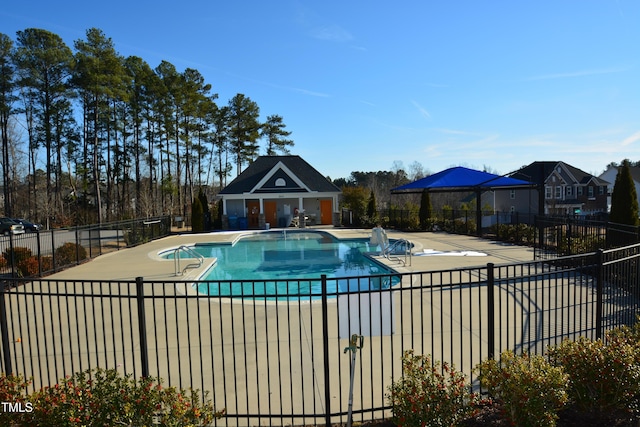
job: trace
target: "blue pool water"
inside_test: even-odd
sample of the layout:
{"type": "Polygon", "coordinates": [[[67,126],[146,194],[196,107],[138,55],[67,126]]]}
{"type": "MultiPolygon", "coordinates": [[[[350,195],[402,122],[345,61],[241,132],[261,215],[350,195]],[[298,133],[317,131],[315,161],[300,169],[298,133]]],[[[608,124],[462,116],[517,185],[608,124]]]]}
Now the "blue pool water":
{"type": "Polygon", "coordinates": [[[192,248],[206,258],[217,258],[217,264],[203,276],[197,286],[198,292],[214,296],[228,296],[254,298],[279,299],[320,298],[322,292],[319,277],[324,274],[328,277],[327,293],[335,297],[337,293],[364,290],[385,289],[398,282],[400,278],[391,276],[394,272],[366,256],[366,252],[377,252],[380,248],[370,245],[367,239],[336,239],[330,233],[316,231],[286,230],[245,235],[234,244],[197,244],[192,248]],[[373,278],[363,277],[381,275],[373,278]]]}

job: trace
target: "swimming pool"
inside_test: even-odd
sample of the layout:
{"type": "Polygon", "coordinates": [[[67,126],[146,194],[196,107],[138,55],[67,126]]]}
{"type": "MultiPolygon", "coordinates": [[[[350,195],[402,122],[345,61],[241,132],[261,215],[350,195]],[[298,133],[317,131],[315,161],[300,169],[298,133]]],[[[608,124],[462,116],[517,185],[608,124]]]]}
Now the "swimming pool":
{"type": "Polygon", "coordinates": [[[216,264],[203,275],[195,286],[199,293],[215,296],[227,296],[247,298],[284,299],[319,299],[322,294],[320,275],[327,275],[327,285],[327,293],[334,298],[339,293],[358,291],[386,289],[400,281],[398,276],[393,276],[394,271],[370,258],[365,254],[379,251],[379,247],[370,245],[368,239],[337,239],[325,231],[281,230],[244,235],[232,244],[196,244],[190,248],[206,258],[217,258],[216,264]]]}

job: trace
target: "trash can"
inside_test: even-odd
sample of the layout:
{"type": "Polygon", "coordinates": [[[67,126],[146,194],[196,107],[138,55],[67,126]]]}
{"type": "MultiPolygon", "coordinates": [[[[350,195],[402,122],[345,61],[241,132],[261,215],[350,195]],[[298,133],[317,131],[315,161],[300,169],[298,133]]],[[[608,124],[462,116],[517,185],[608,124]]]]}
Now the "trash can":
{"type": "Polygon", "coordinates": [[[248,218],[246,217],[242,217],[238,218],[238,226],[240,230],[244,230],[248,229],[248,218]]]}

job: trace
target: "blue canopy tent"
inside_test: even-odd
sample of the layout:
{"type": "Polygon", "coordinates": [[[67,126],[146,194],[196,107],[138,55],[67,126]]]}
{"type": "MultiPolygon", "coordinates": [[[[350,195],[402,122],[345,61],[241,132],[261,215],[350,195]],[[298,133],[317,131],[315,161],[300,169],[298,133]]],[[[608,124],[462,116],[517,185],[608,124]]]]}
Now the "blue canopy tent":
{"type": "Polygon", "coordinates": [[[537,185],[527,181],[513,178],[503,175],[502,176],[463,167],[453,167],[410,183],[395,188],[391,190],[391,194],[397,194],[420,193],[424,191],[435,192],[475,192],[477,201],[476,206],[477,234],[481,236],[481,221],[482,217],[481,208],[481,195],[483,191],[502,189],[527,189],[536,188],[537,185]]]}

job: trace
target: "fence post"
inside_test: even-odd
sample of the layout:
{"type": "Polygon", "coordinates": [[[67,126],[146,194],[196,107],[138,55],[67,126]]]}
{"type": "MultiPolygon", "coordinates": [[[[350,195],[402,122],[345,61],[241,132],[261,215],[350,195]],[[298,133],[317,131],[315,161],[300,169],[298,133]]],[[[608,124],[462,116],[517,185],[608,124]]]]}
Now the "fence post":
{"type": "Polygon", "coordinates": [[[488,355],[489,359],[494,359],[495,345],[495,300],[494,293],[495,295],[494,287],[495,283],[494,274],[494,263],[487,263],[487,309],[488,331],[488,355]]]}
{"type": "Polygon", "coordinates": [[[13,238],[13,234],[11,232],[9,235],[9,245],[10,251],[11,257],[10,255],[11,260],[7,260],[11,265],[12,277],[14,278],[18,277],[17,270],[16,259],[15,254],[15,250],[13,238]]]}
{"type": "Polygon", "coordinates": [[[43,277],[42,260],[42,252],[41,247],[40,230],[36,228],[37,255],[38,263],[38,273],[39,277],[43,277]]]}
{"type": "Polygon", "coordinates": [[[321,287],[322,309],[323,337],[324,376],[325,388],[325,424],[327,427],[331,426],[331,410],[330,406],[331,398],[330,382],[329,363],[329,350],[328,327],[327,277],[324,273],[321,277],[321,287]]]}
{"type": "Polygon", "coordinates": [[[146,319],[144,302],[143,277],[136,277],[136,294],[138,313],[138,318],[139,334],[141,353],[142,375],[144,377],[149,377],[149,362],[146,329],[146,319]]]}
{"type": "Polygon", "coordinates": [[[602,339],[603,307],[603,269],[603,255],[604,251],[600,247],[597,251],[596,291],[596,339],[602,339]]]}
{"type": "Polygon", "coordinates": [[[6,375],[12,375],[12,368],[10,352],[10,346],[8,334],[8,329],[7,314],[5,296],[6,295],[5,290],[7,286],[7,282],[3,280],[0,284],[0,331],[2,342],[3,366],[3,370],[6,375]]]}

